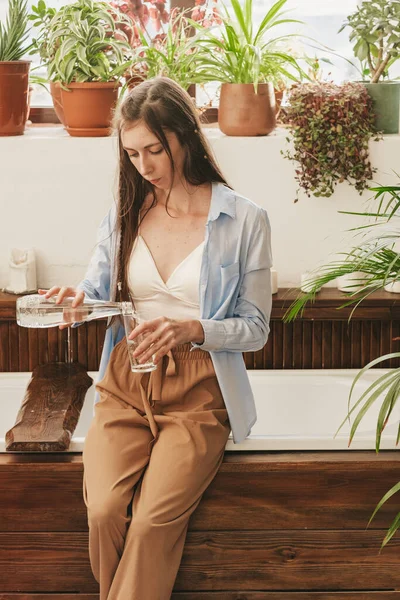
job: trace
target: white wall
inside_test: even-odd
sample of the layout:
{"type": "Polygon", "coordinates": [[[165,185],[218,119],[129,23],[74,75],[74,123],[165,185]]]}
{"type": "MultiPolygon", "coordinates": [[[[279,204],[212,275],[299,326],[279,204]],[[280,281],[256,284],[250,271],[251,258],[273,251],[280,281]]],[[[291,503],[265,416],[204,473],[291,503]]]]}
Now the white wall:
{"type": "MultiPolygon", "coordinates": [[[[97,227],[112,202],[116,164],[116,138],[72,138],[60,127],[32,127],[22,136],[0,138],[0,289],[8,284],[8,261],[12,247],[23,248],[33,247],[36,253],[38,286],[76,285],[82,277],[94,245],[97,227]]],[[[374,194],[367,192],[361,196],[346,183],[340,184],[331,198],[308,198],[302,193],[299,202],[294,203],[296,188],[294,177],[295,166],[279,153],[287,147],[287,131],[280,128],[267,137],[242,138],[226,137],[218,129],[208,128],[206,132],[217,159],[229,183],[238,191],[267,209],[271,221],[274,265],[278,272],[280,287],[298,286],[300,273],[339,258],[334,254],[351,248],[351,234],[344,231],[366,222],[360,217],[339,214],[338,210],[366,211],[374,194]]],[[[384,184],[399,182],[393,171],[400,172],[400,136],[389,135],[379,142],[370,141],[371,162],[379,169],[374,178],[375,183],[384,184]]]]}

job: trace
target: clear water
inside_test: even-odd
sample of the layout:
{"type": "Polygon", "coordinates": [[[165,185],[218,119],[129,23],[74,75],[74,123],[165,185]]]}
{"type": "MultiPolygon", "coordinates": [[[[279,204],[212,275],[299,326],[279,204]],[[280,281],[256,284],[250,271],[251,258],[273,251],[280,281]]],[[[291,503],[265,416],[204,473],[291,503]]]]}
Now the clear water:
{"type": "Polygon", "coordinates": [[[45,328],[57,326],[62,324],[79,322],[108,317],[121,314],[120,308],[116,307],[93,306],[87,305],[74,308],[45,303],[43,306],[27,307],[17,307],[17,324],[23,327],[34,328],[45,328]]]}
{"type": "Polygon", "coordinates": [[[149,361],[145,363],[140,364],[138,361],[138,357],[133,357],[133,353],[138,345],[133,342],[127,342],[128,349],[128,353],[130,361],[131,367],[132,372],[149,372],[155,370],[157,367],[157,365],[154,365],[152,361],[149,361]]]}

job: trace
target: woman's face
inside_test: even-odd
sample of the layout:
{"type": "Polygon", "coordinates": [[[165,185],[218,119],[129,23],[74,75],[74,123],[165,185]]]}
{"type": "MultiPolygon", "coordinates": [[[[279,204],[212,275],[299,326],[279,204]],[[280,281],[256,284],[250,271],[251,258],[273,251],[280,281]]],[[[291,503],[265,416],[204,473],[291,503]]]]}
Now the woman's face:
{"type": "Polygon", "coordinates": [[[141,119],[123,130],[121,134],[122,144],[129,157],[131,162],[143,178],[149,181],[156,187],[167,191],[175,186],[181,179],[183,170],[184,152],[175,134],[167,130],[165,132],[171,151],[175,167],[175,178],[172,182],[172,169],[169,156],[156,136],[146,125],[141,119]]]}

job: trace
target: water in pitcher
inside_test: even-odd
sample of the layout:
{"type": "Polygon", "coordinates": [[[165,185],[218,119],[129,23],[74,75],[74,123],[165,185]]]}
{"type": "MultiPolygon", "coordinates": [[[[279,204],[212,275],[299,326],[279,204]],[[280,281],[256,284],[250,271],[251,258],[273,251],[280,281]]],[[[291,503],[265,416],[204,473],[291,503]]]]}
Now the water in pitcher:
{"type": "Polygon", "coordinates": [[[117,315],[132,313],[132,304],[128,302],[113,302],[92,300],[85,298],[84,303],[74,308],[71,307],[74,297],[66,298],[57,305],[55,301],[55,297],[46,298],[38,294],[34,294],[18,298],[16,306],[16,315],[18,325],[31,328],[45,328],[58,326],[63,324],[88,321],[101,318],[110,317],[117,315]]]}

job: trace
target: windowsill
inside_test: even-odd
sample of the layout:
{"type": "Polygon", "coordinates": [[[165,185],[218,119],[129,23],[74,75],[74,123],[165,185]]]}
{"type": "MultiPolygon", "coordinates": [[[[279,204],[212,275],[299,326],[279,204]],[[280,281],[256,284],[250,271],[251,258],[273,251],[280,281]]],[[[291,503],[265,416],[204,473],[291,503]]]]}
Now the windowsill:
{"type": "MultiPolygon", "coordinates": [[[[61,124],[43,123],[35,123],[27,126],[23,135],[24,136],[11,136],[0,138],[0,140],[44,139],[57,139],[61,138],[78,139],[90,139],[86,137],[81,138],[70,136],[63,126],[61,124]]],[[[233,140],[236,136],[227,136],[220,130],[217,122],[214,123],[202,125],[202,129],[208,138],[217,139],[225,137],[232,137],[233,140]]],[[[263,139],[277,137],[281,137],[288,134],[287,127],[283,125],[279,125],[276,129],[267,136],[251,136],[251,139],[263,139]]],[[[105,137],[115,137],[115,135],[105,136],[101,139],[105,137]]],[[[91,139],[100,139],[92,137],[91,139]]],[[[246,139],[250,139],[249,135],[246,139]]]]}
{"type": "MultiPolygon", "coordinates": [[[[112,138],[116,135],[106,136],[99,138],[91,138],[85,137],[81,138],[70,136],[61,124],[45,123],[32,123],[27,126],[22,136],[8,136],[0,137],[0,143],[5,141],[9,142],[12,140],[18,141],[36,139],[58,139],[62,138],[69,139],[104,139],[104,137],[112,138]]],[[[219,129],[218,122],[201,125],[206,136],[211,139],[219,139],[229,137],[232,139],[262,140],[274,138],[281,138],[289,134],[289,125],[279,124],[277,128],[267,136],[227,136],[219,129]]],[[[386,134],[382,136],[386,140],[390,139],[395,140],[400,139],[400,134],[386,134]]]]}

